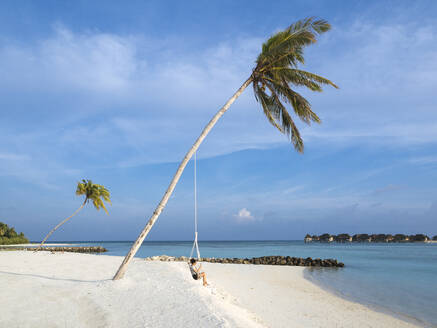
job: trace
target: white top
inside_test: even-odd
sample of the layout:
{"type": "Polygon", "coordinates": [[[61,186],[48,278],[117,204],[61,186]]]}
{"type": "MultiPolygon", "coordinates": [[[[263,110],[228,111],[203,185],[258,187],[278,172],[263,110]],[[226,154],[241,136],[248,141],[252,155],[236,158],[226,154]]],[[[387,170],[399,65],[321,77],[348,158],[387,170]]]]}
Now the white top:
{"type": "Polygon", "coordinates": [[[189,265],[190,269],[192,275],[197,275],[197,271],[195,270],[199,270],[199,268],[195,266],[190,263],[189,265]]]}

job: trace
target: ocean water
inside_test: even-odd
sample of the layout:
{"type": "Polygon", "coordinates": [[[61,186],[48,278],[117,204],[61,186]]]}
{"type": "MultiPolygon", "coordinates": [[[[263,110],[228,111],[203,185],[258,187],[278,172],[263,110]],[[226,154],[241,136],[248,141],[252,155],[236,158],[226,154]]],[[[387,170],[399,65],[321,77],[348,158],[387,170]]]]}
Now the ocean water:
{"type": "MultiPolygon", "coordinates": [[[[362,303],[375,309],[418,322],[427,327],[437,327],[437,244],[426,244],[422,243],[400,244],[365,243],[337,244],[306,243],[299,241],[200,241],[199,246],[202,257],[233,257],[246,258],[270,255],[276,255],[319,258],[334,258],[345,263],[345,268],[308,268],[305,272],[305,277],[320,286],[343,297],[362,303]]],[[[146,241],[135,256],[140,257],[145,257],[164,254],[172,256],[189,256],[193,242],[180,241],[162,242],[146,241]]],[[[125,256],[133,242],[80,242],[89,245],[101,245],[108,249],[107,255],[125,256]]]]}

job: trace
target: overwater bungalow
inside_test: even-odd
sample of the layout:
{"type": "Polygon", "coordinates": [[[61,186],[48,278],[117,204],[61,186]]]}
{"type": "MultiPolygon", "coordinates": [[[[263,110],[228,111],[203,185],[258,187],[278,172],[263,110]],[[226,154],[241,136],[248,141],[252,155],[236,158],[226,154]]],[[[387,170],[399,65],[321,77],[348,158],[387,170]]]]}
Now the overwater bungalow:
{"type": "Polygon", "coordinates": [[[388,236],[384,234],[372,234],[370,237],[372,242],[387,242],[386,237],[388,236]]]}
{"type": "Polygon", "coordinates": [[[417,242],[425,242],[429,241],[429,237],[423,234],[415,234],[417,235],[413,235],[409,236],[410,240],[410,241],[417,242]]]}
{"type": "Polygon", "coordinates": [[[309,234],[307,234],[304,239],[305,244],[306,243],[309,242],[312,242],[313,239],[312,238],[309,234]]]}
{"type": "Polygon", "coordinates": [[[335,237],[335,241],[338,242],[344,243],[345,242],[352,242],[352,238],[349,234],[343,233],[344,234],[340,234],[335,237]]]}
{"type": "Polygon", "coordinates": [[[322,234],[319,238],[319,241],[322,242],[330,242],[334,241],[334,236],[333,236],[329,234],[325,233],[326,234],[322,234]]]}
{"type": "MultiPolygon", "coordinates": [[[[320,241],[319,242],[329,243],[334,241],[339,243],[352,242],[368,242],[383,243],[406,242],[427,242],[432,239],[423,234],[419,234],[408,236],[409,235],[399,234],[392,235],[390,234],[356,234],[352,236],[346,233],[339,234],[336,236],[325,233],[319,236],[307,234],[304,239],[305,243],[320,241]]],[[[433,241],[437,241],[437,235],[432,238],[433,241]]]]}
{"type": "Polygon", "coordinates": [[[395,234],[394,236],[394,240],[392,241],[397,242],[408,242],[409,240],[409,236],[402,234],[395,234]]]}
{"type": "Polygon", "coordinates": [[[352,241],[357,242],[371,242],[371,237],[367,234],[356,234],[352,237],[352,241]]]}
{"type": "Polygon", "coordinates": [[[387,234],[385,240],[387,242],[393,242],[394,240],[394,236],[390,234],[387,234]]]}

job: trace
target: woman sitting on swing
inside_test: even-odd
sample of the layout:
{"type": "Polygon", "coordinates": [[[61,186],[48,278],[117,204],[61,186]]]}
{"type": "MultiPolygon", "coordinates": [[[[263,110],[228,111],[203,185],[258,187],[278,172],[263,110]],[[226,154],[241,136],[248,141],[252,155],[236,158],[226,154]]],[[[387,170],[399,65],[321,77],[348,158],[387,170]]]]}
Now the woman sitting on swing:
{"type": "Polygon", "coordinates": [[[192,258],[191,258],[189,262],[189,265],[190,269],[193,279],[198,280],[201,278],[203,279],[203,286],[208,286],[205,272],[199,272],[202,266],[200,263],[197,268],[196,265],[197,262],[196,259],[192,258]]]}

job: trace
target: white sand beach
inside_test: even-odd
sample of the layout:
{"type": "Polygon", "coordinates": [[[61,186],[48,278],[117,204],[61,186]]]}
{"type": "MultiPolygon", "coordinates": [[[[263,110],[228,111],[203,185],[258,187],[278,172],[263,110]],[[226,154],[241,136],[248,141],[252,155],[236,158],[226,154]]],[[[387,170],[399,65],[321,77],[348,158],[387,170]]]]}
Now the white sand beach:
{"type": "MultiPolygon", "coordinates": [[[[39,243],[31,243],[27,244],[19,244],[5,245],[1,245],[2,248],[6,248],[25,247],[37,247],[41,244],[39,243]]],[[[73,246],[78,245],[80,244],[68,243],[46,243],[45,245],[46,247],[57,246],[73,246]]]]}
{"type": "Polygon", "coordinates": [[[267,266],[203,263],[203,267],[207,273],[211,286],[206,288],[198,281],[193,280],[185,263],[175,262],[157,262],[134,259],[124,279],[119,281],[111,281],[112,276],[122,261],[121,257],[67,253],[52,254],[48,252],[9,251],[0,253],[0,327],[61,327],[65,328],[72,327],[414,327],[414,325],[372,310],[362,305],[345,300],[327,292],[303,278],[303,267],[267,266]]]}

